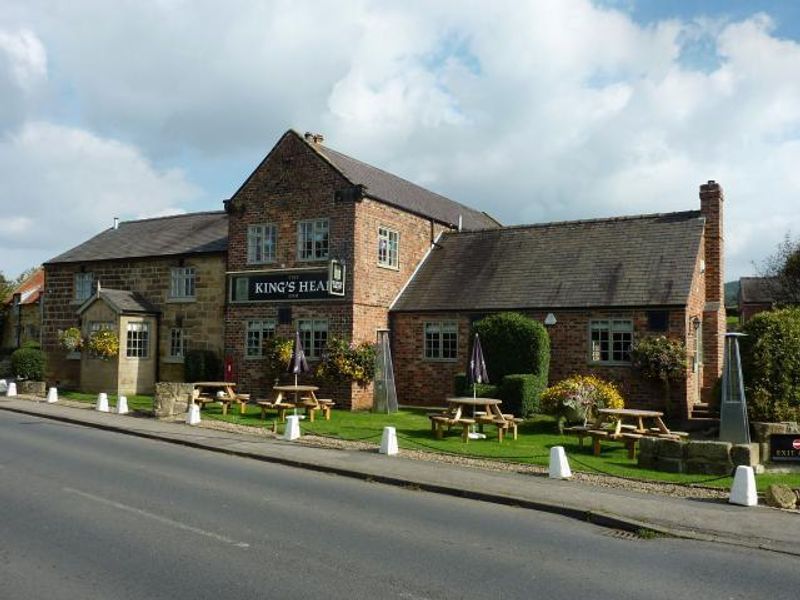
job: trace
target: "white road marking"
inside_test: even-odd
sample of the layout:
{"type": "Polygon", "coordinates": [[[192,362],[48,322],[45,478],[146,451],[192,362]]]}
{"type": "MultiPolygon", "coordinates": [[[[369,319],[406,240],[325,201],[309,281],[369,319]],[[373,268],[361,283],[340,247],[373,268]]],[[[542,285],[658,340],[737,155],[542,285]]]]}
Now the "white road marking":
{"type": "Polygon", "coordinates": [[[98,496],[69,487],[64,487],[63,491],[74,494],[93,501],[138,515],[143,516],[164,524],[186,531],[207,537],[223,543],[232,545],[241,548],[249,548],[249,543],[240,542],[219,534],[188,525],[187,524],[134,507],[109,499],[98,496]]]}

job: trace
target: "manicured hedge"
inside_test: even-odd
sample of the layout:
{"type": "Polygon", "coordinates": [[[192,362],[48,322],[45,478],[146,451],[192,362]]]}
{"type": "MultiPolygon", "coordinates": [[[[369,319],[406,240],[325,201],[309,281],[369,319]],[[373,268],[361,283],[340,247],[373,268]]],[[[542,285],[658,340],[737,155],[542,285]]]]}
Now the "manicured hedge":
{"type": "Polygon", "coordinates": [[[748,335],[741,340],[742,362],[749,416],[751,420],[772,422],[783,421],[800,421],[800,307],[756,314],[745,325],[742,332],[748,335]]]}
{"type": "Polygon", "coordinates": [[[37,343],[32,342],[28,342],[20,348],[14,351],[11,355],[11,359],[12,371],[16,377],[23,379],[41,381],[44,377],[44,373],[46,365],[46,356],[37,343]]]}
{"type": "Polygon", "coordinates": [[[546,375],[524,374],[511,374],[505,376],[500,383],[499,395],[503,402],[502,409],[504,413],[512,413],[518,416],[526,417],[539,412],[540,395],[547,386],[547,380],[546,375]]]}
{"type": "Polygon", "coordinates": [[[208,381],[214,381],[219,380],[222,376],[222,362],[215,352],[208,350],[192,350],[186,353],[184,360],[184,377],[187,382],[208,381]]]}
{"type": "Polygon", "coordinates": [[[550,345],[549,336],[544,326],[540,323],[519,313],[507,312],[492,315],[477,322],[474,328],[480,337],[490,382],[498,384],[506,375],[530,373],[547,377],[550,359],[550,345]]]}

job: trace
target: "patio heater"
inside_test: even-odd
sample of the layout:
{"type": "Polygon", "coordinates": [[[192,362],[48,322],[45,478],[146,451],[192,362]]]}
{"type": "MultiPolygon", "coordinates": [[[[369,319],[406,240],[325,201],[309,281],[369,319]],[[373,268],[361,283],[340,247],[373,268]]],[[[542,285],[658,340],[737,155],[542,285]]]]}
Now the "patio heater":
{"type": "Polygon", "coordinates": [[[390,330],[381,328],[378,332],[378,340],[376,346],[375,371],[373,399],[373,411],[387,414],[397,413],[398,406],[389,336],[390,330]]]}
{"type": "Polygon", "coordinates": [[[725,333],[725,339],[722,383],[722,395],[720,409],[720,425],[719,440],[739,444],[750,444],[749,426],[742,372],[739,344],[739,338],[746,336],[741,333],[725,333]]]}

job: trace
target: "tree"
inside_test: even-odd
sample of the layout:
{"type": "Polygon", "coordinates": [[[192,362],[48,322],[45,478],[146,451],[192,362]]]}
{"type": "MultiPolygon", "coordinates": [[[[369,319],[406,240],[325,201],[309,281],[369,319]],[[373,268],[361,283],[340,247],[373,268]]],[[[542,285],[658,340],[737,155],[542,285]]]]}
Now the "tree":
{"type": "Polygon", "coordinates": [[[787,233],[784,239],[777,247],[775,252],[765,260],[762,270],[762,275],[770,279],[774,298],[779,306],[800,305],[800,238],[794,239],[787,233]]]}
{"type": "Polygon", "coordinates": [[[7,300],[17,285],[12,281],[8,280],[0,270],[0,302],[7,300]]]}

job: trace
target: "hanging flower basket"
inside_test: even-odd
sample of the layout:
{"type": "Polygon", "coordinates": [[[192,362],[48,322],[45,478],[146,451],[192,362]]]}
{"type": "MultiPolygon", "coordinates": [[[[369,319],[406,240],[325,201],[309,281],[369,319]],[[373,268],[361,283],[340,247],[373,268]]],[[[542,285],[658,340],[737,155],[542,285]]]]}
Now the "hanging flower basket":
{"type": "Polygon", "coordinates": [[[105,360],[113,358],[117,356],[119,352],[119,339],[116,333],[109,329],[102,329],[91,334],[87,343],[87,347],[92,354],[97,357],[105,360]]]}
{"type": "Polygon", "coordinates": [[[65,330],[58,330],[58,336],[59,344],[68,352],[77,352],[81,350],[84,342],[80,329],[76,327],[71,327],[65,330]]]}

